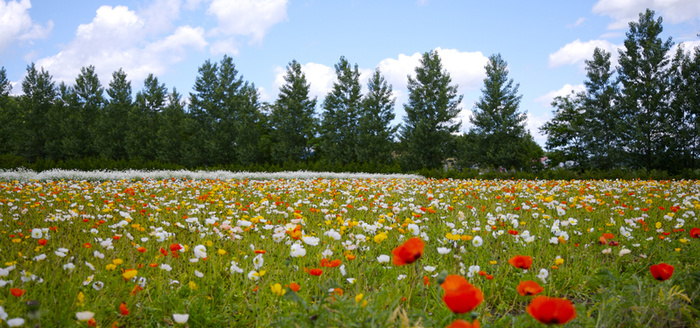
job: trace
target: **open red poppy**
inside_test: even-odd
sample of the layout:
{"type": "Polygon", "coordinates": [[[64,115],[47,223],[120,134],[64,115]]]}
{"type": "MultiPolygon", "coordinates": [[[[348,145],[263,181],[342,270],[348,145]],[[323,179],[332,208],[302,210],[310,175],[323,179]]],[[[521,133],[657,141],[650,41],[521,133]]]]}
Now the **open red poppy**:
{"type": "Polygon", "coordinates": [[[483,300],[484,296],[480,289],[472,285],[463,277],[459,275],[448,275],[441,286],[445,292],[443,300],[450,310],[457,314],[470,312],[480,304],[483,300]]]}
{"type": "Polygon", "coordinates": [[[545,324],[564,324],[572,320],[576,317],[576,311],[573,305],[569,300],[560,298],[552,298],[544,296],[537,296],[531,301],[526,310],[535,319],[545,324]]]}
{"type": "Polygon", "coordinates": [[[316,276],[320,276],[323,272],[322,270],[317,268],[314,268],[309,270],[309,274],[316,276]]]}
{"type": "Polygon", "coordinates": [[[517,255],[507,261],[516,268],[518,268],[526,270],[530,269],[533,260],[532,257],[528,256],[517,255]]]}
{"type": "Polygon", "coordinates": [[[446,328],[480,328],[480,324],[478,320],[476,320],[470,323],[461,319],[458,319],[454,321],[446,328]]]}
{"type": "Polygon", "coordinates": [[[690,236],[693,238],[700,238],[700,228],[695,227],[690,230],[690,236]]]}
{"type": "Polygon", "coordinates": [[[663,281],[669,279],[672,275],[674,270],[674,266],[664,263],[660,263],[656,265],[653,265],[650,267],[650,271],[652,275],[656,280],[663,281]]]}
{"type": "Polygon", "coordinates": [[[397,247],[392,251],[393,259],[393,264],[398,265],[403,265],[412,263],[418,260],[422,255],[424,248],[424,242],[419,238],[415,237],[410,239],[409,239],[401,245],[397,247]]]}
{"type": "Polygon", "coordinates": [[[529,296],[536,295],[542,292],[544,288],[540,286],[537,282],[533,281],[523,281],[517,286],[517,290],[520,295],[525,296],[529,296]]]}

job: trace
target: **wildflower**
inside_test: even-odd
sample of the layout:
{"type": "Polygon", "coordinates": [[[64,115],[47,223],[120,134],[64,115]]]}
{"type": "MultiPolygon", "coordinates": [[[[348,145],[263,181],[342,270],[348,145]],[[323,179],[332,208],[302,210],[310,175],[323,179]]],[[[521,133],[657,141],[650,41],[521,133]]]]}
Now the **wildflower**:
{"type": "Polygon", "coordinates": [[[120,313],[124,316],[128,315],[129,314],[129,310],[127,309],[126,304],[122,302],[119,307],[120,313]]]}
{"type": "Polygon", "coordinates": [[[674,266],[664,263],[660,263],[656,265],[653,265],[650,267],[650,271],[652,275],[656,280],[663,281],[669,279],[672,275],[674,270],[674,266]]]}
{"type": "Polygon", "coordinates": [[[451,324],[446,327],[449,328],[480,328],[480,324],[478,320],[474,320],[474,321],[470,323],[461,319],[456,319],[456,320],[451,323],[451,324]]]}
{"type": "Polygon", "coordinates": [[[253,263],[256,270],[260,269],[263,265],[264,264],[264,260],[262,254],[258,254],[253,260],[253,263]]]}
{"type": "Polygon", "coordinates": [[[294,282],[291,282],[289,286],[290,290],[295,291],[293,292],[298,292],[300,289],[300,285],[294,282]]]}
{"type": "Polygon", "coordinates": [[[477,236],[472,239],[472,243],[474,247],[479,247],[483,245],[483,239],[479,236],[477,236]]]}
{"type": "Polygon", "coordinates": [[[576,311],[572,303],[568,300],[560,298],[552,298],[544,296],[537,296],[531,301],[526,310],[535,319],[545,324],[564,324],[572,320],[576,317],[576,311]]]}
{"type": "Polygon", "coordinates": [[[467,278],[468,277],[472,277],[480,271],[480,266],[476,265],[473,265],[468,268],[467,278]]]}
{"type": "Polygon", "coordinates": [[[532,257],[528,256],[517,255],[507,261],[513,266],[524,270],[529,270],[532,264],[532,257]]]}
{"type": "Polygon", "coordinates": [[[277,283],[275,284],[270,286],[270,287],[272,291],[275,295],[280,296],[284,295],[286,293],[286,289],[283,289],[281,285],[282,284],[277,283]]]}
{"type": "Polygon", "coordinates": [[[700,228],[695,227],[690,230],[690,236],[693,238],[700,238],[700,228]]]}
{"type": "Polygon", "coordinates": [[[409,239],[404,243],[396,248],[392,251],[393,259],[393,264],[398,265],[403,265],[412,263],[418,260],[422,255],[424,248],[424,242],[419,238],[415,237],[410,239],[409,239]]]}
{"type": "Polygon", "coordinates": [[[44,246],[47,244],[47,240],[42,238],[43,239],[39,239],[38,242],[39,245],[44,246]]]}
{"type": "Polygon", "coordinates": [[[88,321],[92,319],[93,319],[95,313],[90,311],[85,311],[81,312],[76,312],[76,316],[77,320],[82,321],[88,321]]]}
{"type": "Polygon", "coordinates": [[[296,244],[292,244],[290,253],[291,257],[303,257],[306,255],[306,251],[302,245],[298,244],[294,243],[296,244]]]}
{"type": "Polygon", "coordinates": [[[13,296],[18,297],[20,297],[27,291],[19,288],[10,288],[10,292],[13,296]]]}
{"type": "Polygon", "coordinates": [[[443,300],[449,309],[457,314],[470,312],[483,301],[484,297],[482,292],[476,287],[470,284],[464,277],[457,275],[448,275],[445,279],[441,286],[445,292],[443,300]]]}
{"type": "Polygon", "coordinates": [[[381,255],[377,257],[377,261],[380,263],[385,263],[389,262],[391,258],[387,255],[381,254],[383,255],[381,255]]]}
{"type": "Polygon", "coordinates": [[[314,268],[309,270],[309,274],[316,276],[320,276],[323,272],[322,270],[317,268],[314,268]]]}
{"type": "Polygon", "coordinates": [[[426,274],[423,278],[423,283],[425,286],[429,286],[430,285],[430,281],[428,276],[426,274]]]}
{"type": "Polygon", "coordinates": [[[631,250],[624,248],[620,250],[619,255],[621,257],[631,252],[631,250]]]}
{"type": "Polygon", "coordinates": [[[138,271],[134,269],[130,269],[125,271],[124,271],[122,275],[125,280],[129,280],[133,278],[137,275],[138,271]]]}
{"type": "Polygon", "coordinates": [[[446,247],[438,247],[437,249],[438,253],[442,255],[447,254],[451,252],[451,249],[446,247]]]}
{"type": "Polygon", "coordinates": [[[549,275],[549,272],[545,269],[543,267],[543,270],[542,268],[537,276],[539,278],[544,282],[542,283],[546,283],[546,279],[549,275]]]}
{"type": "Polygon", "coordinates": [[[187,322],[189,317],[189,314],[173,314],[173,319],[176,323],[183,324],[187,322]]]}
{"type": "Polygon", "coordinates": [[[523,296],[529,296],[536,295],[542,292],[544,290],[543,289],[537,282],[533,281],[521,281],[517,287],[517,289],[518,293],[523,296]]]}
{"type": "Polygon", "coordinates": [[[207,257],[206,248],[205,246],[200,244],[200,245],[195,246],[193,250],[196,257],[197,258],[205,258],[207,257]]]}
{"type": "Polygon", "coordinates": [[[14,319],[10,319],[6,322],[9,327],[18,327],[24,325],[25,321],[23,318],[12,318],[14,319]]]}

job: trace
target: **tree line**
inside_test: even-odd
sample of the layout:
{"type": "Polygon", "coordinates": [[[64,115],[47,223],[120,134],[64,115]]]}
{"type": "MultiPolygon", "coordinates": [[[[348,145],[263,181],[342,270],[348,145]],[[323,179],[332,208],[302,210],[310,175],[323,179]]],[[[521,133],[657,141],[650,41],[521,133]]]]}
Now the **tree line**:
{"type": "MultiPolygon", "coordinates": [[[[199,67],[193,90],[186,99],[174,88],[170,90],[150,74],[134,97],[130,81],[122,69],[115,72],[106,88],[102,86],[93,66],[83,67],[72,85],[54,82],[49,72],[30,64],[22,84],[23,95],[11,95],[5,69],[0,67],[0,163],[0,167],[15,167],[30,163],[43,163],[47,166],[76,166],[80,168],[182,168],[353,170],[376,172],[411,172],[452,167],[458,170],[493,168],[538,171],[545,153],[525,127],[526,113],[520,109],[519,85],[510,78],[507,63],[498,53],[489,57],[481,96],[473,108],[472,128],[461,135],[458,117],[462,98],[436,51],[424,53],[413,77],[408,76],[408,101],[403,105],[406,115],[398,126],[392,126],[396,106],[392,88],[377,68],[363,88],[358,66],[341,57],[335,67],[336,81],[321,103],[310,95],[310,86],[296,59],[287,64],[284,82],[274,102],[261,102],[255,85],[243,79],[230,56],[225,56],[218,62],[206,61],[199,67]]],[[[697,167],[699,146],[698,117],[700,50],[696,47],[694,57],[680,50],[669,60],[668,55],[673,42],[659,40],[662,19],[654,20],[654,12],[649,10],[631,25],[616,70],[611,69],[610,54],[598,48],[587,64],[586,92],[554,99],[554,118],[541,128],[547,135],[547,155],[553,163],[569,160],[582,169],[658,169],[670,171],[697,167]]]]}
{"type": "Polygon", "coordinates": [[[580,169],[610,170],[616,168],[627,168],[675,172],[698,169],[700,150],[700,46],[689,50],[679,46],[675,52],[671,50],[674,44],[671,38],[664,40],[659,36],[663,32],[662,17],[655,19],[655,11],[647,10],[639,15],[639,21],[630,23],[623,48],[619,50],[618,65],[613,69],[611,62],[611,53],[599,48],[595,49],[592,59],[586,61],[587,78],[584,83],[586,91],[555,98],[552,104],[555,109],[553,119],[540,128],[548,136],[546,144],[550,157],[558,161],[570,161],[580,169]]]}

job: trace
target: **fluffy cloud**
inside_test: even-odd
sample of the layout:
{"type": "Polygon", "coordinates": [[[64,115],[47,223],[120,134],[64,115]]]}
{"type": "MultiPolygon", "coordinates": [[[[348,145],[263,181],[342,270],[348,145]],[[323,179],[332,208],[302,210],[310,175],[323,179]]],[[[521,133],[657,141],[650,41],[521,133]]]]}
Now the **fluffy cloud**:
{"type": "MultiPolygon", "coordinates": [[[[148,36],[153,23],[147,21],[148,14],[140,15],[124,6],[103,6],[98,9],[92,22],[80,25],[77,29],[75,38],[56,55],[37,60],[37,66],[46,68],[58,81],[65,81],[70,84],[79,74],[81,66],[94,65],[102,83],[106,85],[114,71],[123,68],[131,80],[140,81],[150,73],[157,75],[164,73],[169,66],[182,60],[188,50],[203,50],[207,44],[204,38],[204,31],[201,27],[180,26],[171,34],[161,38],[148,36]]],[[[161,5],[167,2],[160,1],[154,4],[161,5]]]]}
{"type": "Polygon", "coordinates": [[[579,39],[567,44],[555,52],[549,55],[549,67],[557,67],[565,65],[569,65],[580,64],[583,68],[584,61],[592,59],[594,51],[596,47],[600,48],[612,54],[611,62],[616,62],[617,52],[619,46],[605,40],[591,40],[586,42],[582,42],[579,39]]]}
{"type": "Polygon", "coordinates": [[[569,84],[565,84],[561,89],[555,90],[549,92],[541,96],[537,97],[534,101],[540,103],[545,106],[550,106],[555,97],[559,96],[564,97],[573,93],[577,93],[585,91],[585,86],[582,84],[573,85],[569,84]]]}
{"type": "Polygon", "coordinates": [[[211,36],[222,36],[230,38],[218,42],[210,49],[212,53],[218,54],[225,53],[237,53],[236,36],[246,36],[250,37],[250,42],[257,43],[261,42],[264,36],[271,27],[287,19],[286,11],[287,5],[287,0],[241,0],[237,1],[221,0],[213,0],[208,8],[207,14],[217,17],[218,26],[210,31],[211,36]]]}
{"type": "Polygon", "coordinates": [[[49,21],[45,26],[38,25],[33,23],[28,11],[31,7],[30,0],[12,1],[7,2],[0,0],[0,32],[0,53],[16,40],[28,41],[45,38],[49,35],[53,27],[53,22],[49,21]]]}
{"type": "Polygon", "coordinates": [[[637,21],[640,13],[644,12],[647,8],[651,8],[655,10],[658,16],[663,16],[664,20],[673,23],[677,23],[700,18],[700,5],[697,0],[599,0],[594,6],[592,12],[599,14],[609,16],[615,20],[607,27],[610,29],[623,29],[627,28],[630,21],[637,21]]]}

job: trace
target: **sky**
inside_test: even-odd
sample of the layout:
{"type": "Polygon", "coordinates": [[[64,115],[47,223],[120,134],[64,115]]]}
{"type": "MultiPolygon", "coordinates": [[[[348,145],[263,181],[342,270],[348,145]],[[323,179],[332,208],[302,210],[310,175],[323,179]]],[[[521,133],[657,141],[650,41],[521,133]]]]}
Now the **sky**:
{"type": "Polygon", "coordinates": [[[283,83],[287,65],[293,60],[299,61],[311,87],[311,95],[319,98],[317,113],[321,114],[321,102],[336,80],[334,67],[343,56],[360,70],[363,92],[367,91],[367,80],[374,69],[379,68],[393,89],[396,100],[394,124],[399,124],[405,115],[408,75],[414,76],[422,54],[435,49],[463,98],[459,118],[464,133],[470,128],[469,117],[481,94],[488,57],[499,53],[508,64],[509,77],[519,84],[520,110],[527,113],[527,127],[542,146],[547,138],[537,129],[553,117],[551,103],[555,96],[584,90],[585,60],[591,58],[595,46],[613,53],[613,66],[617,63],[617,49],[622,47],[629,24],[648,8],[663,18],[663,39],[669,38],[687,50],[700,45],[700,0],[578,0],[574,1],[392,0],[348,0],[344,1],[292,0],[0,0],[0,66],[4,67],[13,86],[12,94],[22,94],[21,83],[31,62],[48,71],[55,81],[73,85],[82,67],[93,65],[103,86],[107,87],[114,71],[123,68],[136,94],[142,87],[144,79],[152,73],[171,90],[175,88],[187,98],[191,92],[200,67],[207,59],[217,63],[226,55],[231,56],[241,77],[257,87],[261,101],[274,102],[283,83]]]}

